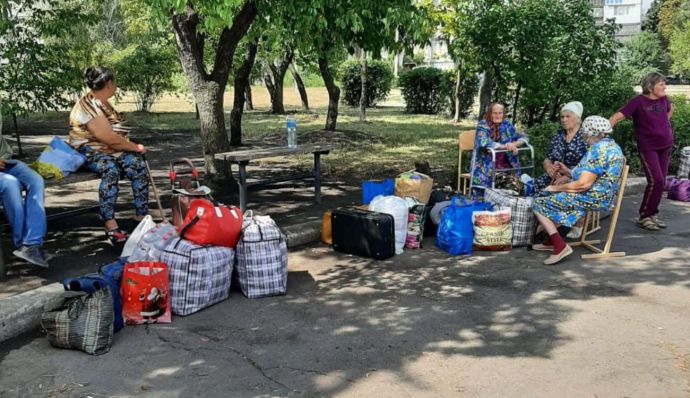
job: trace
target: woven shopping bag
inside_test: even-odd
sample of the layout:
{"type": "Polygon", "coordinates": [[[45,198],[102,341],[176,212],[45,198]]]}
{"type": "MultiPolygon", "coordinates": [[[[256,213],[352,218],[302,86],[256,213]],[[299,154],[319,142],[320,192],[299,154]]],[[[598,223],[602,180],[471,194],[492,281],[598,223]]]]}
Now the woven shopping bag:
{"type": "Polygon", "coordinates": [[[113,299],[108,287],[104,287],[90,294],[81,294],[66,298],[62,305],[50,311],[43,313],[41,319],[41,325],[47,333],[47,337],[51,345],[55,347],[75,349],[80,350],[92,355],[100,355],[108,352],[112,344],[114,315],[113,308],[113,299]]]}
{"type": "Polygon", "coordinates": [[[533,244],[534,229],[536,220],[532,209],[533,197],[526,197],[512,196],[505,191],[500,189],[485,188],[484,200],[494,205],[495,208],[502,207],[509,207],[511,211],[512,243],[513,247],[525,246],[533,244]]]}
{"type": "Polygon", "coordinates": [[[287,289],[287,250],[286,239],[274,221],[268,216],[255,216],[250,209],[244,214],[242,233],[236,249],[236,268],[240,287],[244,295],[249,298],[255,298],[285,294],[287,289]]]}

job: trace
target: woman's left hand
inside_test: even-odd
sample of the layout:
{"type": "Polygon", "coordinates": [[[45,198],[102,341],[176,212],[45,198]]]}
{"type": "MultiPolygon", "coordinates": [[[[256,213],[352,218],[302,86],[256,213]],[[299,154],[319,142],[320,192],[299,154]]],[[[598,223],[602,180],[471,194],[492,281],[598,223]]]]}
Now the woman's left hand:
{"type": "Polygon", "coordinates": [[[558,192],[557,187],[556,189],[555,185],[548,185],[544,190],[548,192],[558,192]]]}
{"type": "Polygon", "coordinates": [[[512,142],[507,144],[506,143],[505,147],[507,150],[512,151],[513,154],[516,155],[518,154],[518,146],[516,143],[512,142]]]}

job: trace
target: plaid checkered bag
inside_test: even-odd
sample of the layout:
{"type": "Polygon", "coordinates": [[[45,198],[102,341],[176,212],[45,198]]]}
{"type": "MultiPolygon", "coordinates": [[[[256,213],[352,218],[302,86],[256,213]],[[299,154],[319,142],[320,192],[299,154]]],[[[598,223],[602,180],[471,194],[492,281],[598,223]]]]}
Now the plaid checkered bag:
{"type": "Polygon", "coordinates": [[[248,211],[244,214],[242,233],[236,249],[237,262],[236,267],[239,283],[242,291],[247,298],[255,298],[285,294],[287,287],[287,247],[285,237],[272,219],[268,216],[254,216],[252,211],[248,211]]]}
{"type": "Polygon", "coordinates": [[[681,156],[679,168],[677,174],[676,178],[690,178],[690,146],[682,148],[681,152],[681,156]]]}
{"type": "Polygon", "coordinates": [[[68,348],[80,350],[92,355],[100,355],[108,352],[112,344],[114,315],[112,295],[108,287],[104,287],[89,294],[84,293],[66,298],[61,306],[52,310],[43,313],[41,319],[42,328],[47,332],[47,338],[52,346],[60,348],[68,348]]]}
{"type": "Polygon", "coordinates": [[[509,195],[502,190],[498,189],[485,188],[484,200],[491,203],[496,207],[509,207],[511,211],[512,243],[512,247],[531,245],[533,242],[534,228],[536,219],[532,210],[533,197],[520,197],[509,195]]]}
{"type": "Polygon", "coordinates": [[[199,246],[181,238],[176,238],[166,247],[161,256],[161,262],[168,264],[169,280],[169,286],[171,297],[171,309],[173,313],[184,316],[194,313],[228,298],[230,290],[234,256],[234,252],[231,248],[216,246],[199,246]]]}

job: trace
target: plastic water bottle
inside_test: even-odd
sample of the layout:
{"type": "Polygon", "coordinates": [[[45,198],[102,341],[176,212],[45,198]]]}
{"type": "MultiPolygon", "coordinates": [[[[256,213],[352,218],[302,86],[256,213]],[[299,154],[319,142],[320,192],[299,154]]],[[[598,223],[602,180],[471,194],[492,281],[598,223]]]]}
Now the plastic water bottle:
{"type": "Polygon", "coordinates": [[[290,115],[286,118],[287,140],[287,148],[297,148],[296,121],[294,115],[290,115]]]}

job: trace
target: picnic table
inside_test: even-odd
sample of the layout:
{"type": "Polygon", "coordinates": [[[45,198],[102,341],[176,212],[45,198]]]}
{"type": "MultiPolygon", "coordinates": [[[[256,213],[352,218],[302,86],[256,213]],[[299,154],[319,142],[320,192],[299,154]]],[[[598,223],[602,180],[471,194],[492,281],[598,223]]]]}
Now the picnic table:
{"type": "Polygon", "coordinates": [[[320,173],[320,157],[329,153],[333,149],[333,145],[300,145],[295,148],[281,147],[273,147],[258,149],[239,150],[235,151],[215,154],[215,159],[229,162],[231,171],[233,164],[237,164],[239,169],[239,175],[238,182],[239,188],[240,208],[243,213],[247,206],[247,190],[249,186],[261,186],[270,185],[279,182],[314,178],[315,202],[319,204],[321,200],[320,193],[321,186],[320,173]],[[301,155],[310,153],[313,154],[313,169],[311,173],[301,173],[261,180],[256,182],[248,183],[246,166],[252,161],[269,158],[301,155]]]}

